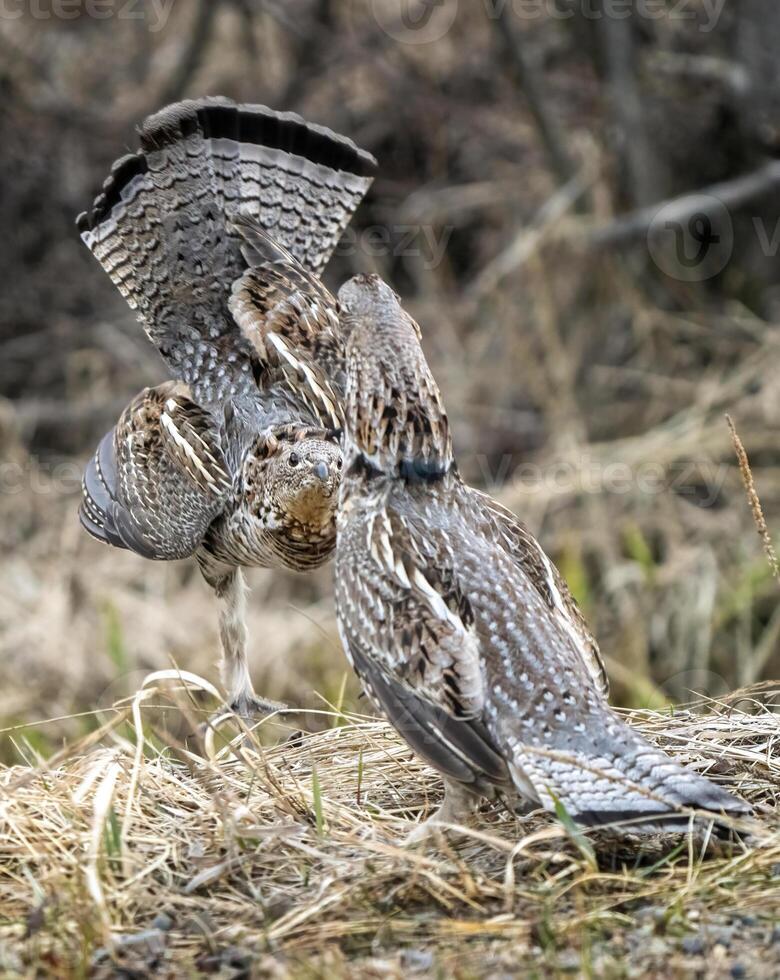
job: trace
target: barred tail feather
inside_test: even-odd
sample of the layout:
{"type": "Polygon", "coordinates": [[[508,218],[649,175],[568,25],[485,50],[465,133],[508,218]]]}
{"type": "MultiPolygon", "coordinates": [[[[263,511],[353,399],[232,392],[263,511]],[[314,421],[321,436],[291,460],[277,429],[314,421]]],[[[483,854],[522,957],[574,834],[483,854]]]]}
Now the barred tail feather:
{"type": "Polygon", "coordinates": [[[241,381],[247,347],[226,308],[231,285],[247,267],[231,222],[243,214],[286,248],[311,273],[321,272],[355,209],[369,187],[376,164],[374,158],[347,139],[289,113],[278,113],[259,105],[239,105],[225,99],[211,98],[173,104],[146,119],[140,128],[140,150],[117,161],[91,209],[76,221],[82,238],[133,308],[139,311],[149,335],[171,365],[177,378],[193,384],[211,372],[215,395],[210,401],[224,400],[241,381]],[[223,386],[215,380],[217,365],[225,365],[228,351],[235,352],[223,386]]]}
{"type": "Polygon", "coordinates": [[[511,769],[515,783],[523,795],[530,796],[554,813],[557,803],[562,804],[571,817],[583,826],[594,827],[613,823],[632,822],[634,830],[647,831],[688,827],[692,811],[703,811],[712,817],[741,818],[751,814],[749,806],[708,779],[679,764],[615,718],[609,726],[619,730],[615,752],[605,752],[603,743],[588,746],[584,739],[573,741],[571,746],[560,750],[544,749],[522,744],[514,744],[511,769]]]}

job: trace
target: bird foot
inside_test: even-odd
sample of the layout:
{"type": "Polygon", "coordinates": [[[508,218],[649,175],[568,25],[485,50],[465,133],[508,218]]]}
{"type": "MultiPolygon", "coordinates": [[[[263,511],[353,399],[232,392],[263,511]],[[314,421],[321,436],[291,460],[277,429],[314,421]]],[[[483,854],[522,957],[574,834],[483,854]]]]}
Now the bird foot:
{"type": "Polygon", "coordinates": [[[452,832],[452,824],[466,825],[472,821],[468,819],[454,819],[450,817],[441,815],[439,810],[429,818],[416,825],[414,829],[402,839],[401,846],[410,848],[433,842],[441,834],[452,832]]]}
{"type": "Polygon", "coordinates": [[[441,805],[432,816],[416,826],[402,841],[402,846],[411,847],[424,843],[450,829],[449,825],[467,825],[473,821],[478,801],[478,798],[456,783],[445,782],[445,798],[441,805]]]}
{"type": "Polygon", "coordinates": [[[447,828],[444,827],[442,821],[435,815],[416,825],[414,829],[401,839],[400,845],[405,848],[413,848],[431,842],[440,834],[445,832],[447,828]]]}
{"type": "Polygon", "coordinates": [[[288,704],[260,698],[253,694],[248,695],[244,694],[234,699],[230,704],[230,710],[236,715],[247,721],[258,721],[277,712],[289,710],[288,704]]]}
{"type": "MultiPolygon", "coordinates": [[[[215,712],[204,722],[198,727],[198,735],[206,741],[207,747],[213,745],[214,733],[227,721],[240,717],[246,725],[252,725],[261,721],[277,712],[288,710],[289,706],[283,703],[260,698],[254,695],[242,695],[232,701],[228,707],[215,712]]],[[[248,733],[244,738],[245,744],[249,745],[252,740],[248,733]]]]}
{"type": "Polygon", "coordinates": [[[242,695],[234,699],[228,706],[213,713],[201,727],[201,736],[210,728],[218,728],[227,721],[239,716],[246,724],[256,723],[277,712],[288,710],[289,706],[283,703],[260,698],[253,695],[242,695]]]}

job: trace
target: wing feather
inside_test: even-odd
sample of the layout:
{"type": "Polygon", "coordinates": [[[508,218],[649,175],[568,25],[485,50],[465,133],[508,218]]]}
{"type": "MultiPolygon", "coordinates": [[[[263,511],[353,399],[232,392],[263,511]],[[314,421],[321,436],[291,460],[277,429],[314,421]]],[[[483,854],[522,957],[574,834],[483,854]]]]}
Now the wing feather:
{"type": "Polygon", "coordinates": [[[115,427],[102,440],[85,473],[80,518],[86,530],[104,543],[129,549],[146,558],[163,560],[187,557],[195,552],[211,523],[224,506],[232,485],[227,462],[222,452],[214,418],[189,398],[186,386],[173,382],[142,391],[125,409],[115,427]]]}
{"type": "Polygon", "coordinates": [[[308,271],[284,248],[271,240],[252,219],[242,216],[234,221],[233,228],[242,237],[244,258],[252,266],[233,285],[229,303],[230,310],[242,334],[256,353],[262,374],[261,384],[287,388],[288,394],[301,400],[321,424],[341,427],[343,420],[342,399],[344,368],[344,345],[337,302],[320,280],[308,271]]]}
{"type": "Polygon", "coordinates": [[[599,691],[607,698],[609,691],[609,682],[605,664],[599,648],[577,603],[560,573],[528,529],[511,511],[483,492],[470,488],[466,488],[474,506],[474,511],[490,538],[496,539],[522,572],[528,577],[560,624],[572,640],[585,663],[599,691]]]}

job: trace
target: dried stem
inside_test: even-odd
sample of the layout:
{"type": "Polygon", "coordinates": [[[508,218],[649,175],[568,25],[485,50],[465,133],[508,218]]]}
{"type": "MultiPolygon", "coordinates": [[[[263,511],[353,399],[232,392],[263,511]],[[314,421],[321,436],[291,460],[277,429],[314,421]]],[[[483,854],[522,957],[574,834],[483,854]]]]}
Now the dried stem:
{"type": "Polygon", "coordinates": [[[731,417],[727,413],[725,417],[729,427],[740,471],[745,488],[749,504],[758,533],[762,540],[763,546],[774,577],[780,582],[780,569],[776,552],[768,529],[759,497],[754,482],[748,456],[731,417]]]}

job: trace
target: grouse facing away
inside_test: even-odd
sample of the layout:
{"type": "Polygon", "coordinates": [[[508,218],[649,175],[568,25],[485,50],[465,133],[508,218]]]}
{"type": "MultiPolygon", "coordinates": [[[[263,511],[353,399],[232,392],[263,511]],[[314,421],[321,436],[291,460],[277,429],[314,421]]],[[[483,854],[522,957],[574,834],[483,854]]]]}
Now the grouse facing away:
{"type": "Polygon", "coordinates": [[[455,466],[446,412],[420,346],[420,332],[391,289],[375,276],[358,276],[342,286],[338,296],[348,343],[343,477],[341,482],[335,569],[338,624],[347,656],[376,702],[411,747],[445,777],[445,801],[433,820],[458,823],[481,796],[517,798],[554,812],[559,804],[583,826],[633,820],[642,830],[688,825],[691,810],[731,818],[748,814],[748,806],[713,783],[672,760],[620,720],[607,703],[603,671],[597,650],[563,583],[537,542],[509,511],[463,483],[455,466]]]}
{"type": "Polygon", "coordinates": [[[140,127],[140,150],[117,161],[90,211],[77,219],[81,237],[113,280],[166,361],[175,380],[139,393],[101,442],[85,473],[80,519],[85,528],[99,540],[159,561],[196,556],[204,576],[219,597],[224,678],[234,710],[246,715],[274,706],[255,697],[247,666],[242,565],[309,570],[330,558],[335,544],[335,515],[341,466],[338,433],[342,419],[339,371],[329,352],[341,349],[331,298],[317,278],[373,178],[375,159],[347,139],[292,115],[218,98],[173,104],[150,117],[140,127]],[[282,292],[272,267],[258,270],[272,249],[268,234],[295,267],[282,292]],[[307,312],[317,324],[316,338],[309,337],[307,312]],[[318,306],[320,294],[328,297],[324,314],[318,306]]]}

